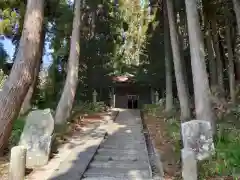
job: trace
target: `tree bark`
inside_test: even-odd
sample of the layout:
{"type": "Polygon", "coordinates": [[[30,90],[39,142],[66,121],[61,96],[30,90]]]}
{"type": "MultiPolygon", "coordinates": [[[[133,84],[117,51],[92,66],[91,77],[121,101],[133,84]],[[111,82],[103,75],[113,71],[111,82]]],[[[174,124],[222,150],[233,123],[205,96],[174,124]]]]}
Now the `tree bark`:
{"type": "Polygon", "coordinates": [[[234,9],[236,17],[237,22],[238,30],[240,30],[240,1],[238,0],[233,0],[234,9]]]}
{"type": "MultiPolygon", "coordinates": [[[[187,96],[190,97],[189,88],[188,73],[186,67],[187,69],[187,60],[189,59],[185,59],[185,57],[184,53],[187,47],[186,44],[187,46],[186,37],[187,39],[186,32],[187,34],[186,26],[187,28],[186,21],[186,17],[184,13],[182,12],[180,12],[179,15],[179,22],[177,26],[178,32],[179,41],[180,49],[181,60],[182,70],[187,91],[187,96]],[[182,31],[181,30],[181,26],[183,26],[182,31]]],[[[191,102],[190,103],[191,105],[191,102]]]]}
{"type": "Polygon", "coordinates": [[[218,82],[218,86],[222,94],[224,94],[224,83],[223,76],[224,78],[223,71],[223,65],[220,51],[219,46],[219,34],[217,30],[217,25],[216,20],[212,20],[211,23],[212,21],[211,25],[213,38],[214,45],[214,49],[216,54],[216,63],[217,71],[218,79],[217,77],[218,82]]]}
{"type": "Polygon", "coordinates": [[[164,6],[164,38],[165,56],[165,64],[166,82],[166,107],[165,107],[166,112],[168,112],[172,111],[173,107],[173,97],[172,74],[172,55],[170,39],[169,24],[168,19],[167,10],[164,6]]]}
{"type": "Polygon", "coordinates": [[[217,86],[217,76],[216,61],[214,55],[212,39],[212,36],[210,28],[210,24],[209,22],[205,22],[206,24],[206,42],[208,54],[209,65],[210,73],[210,86],[212,90],[217,86]]]}
{"type": "Polygon", "coordinates": [[[235,104],[235,99],[236,101],[235,94],[235,81],[234,64],[234,57],[232,44],[231,39],[231,33],[230,24],[227,19],[226,28],[226,39],[228,55],[228,67],[229,83],[230,95],[232,103],[235,104]]]}
{"type": "Polygon", "coordinates": [[[30,87],[27,93],[27,95],[26,95],[22,105],[21,108],[20,114],[23,115],[27,113],[32,107],[32,103],[31,102],[35,87],[36,87],[41,65],[41,63],[43,55],[44,47],[45,35],[45,31],[43,30],[41,35],[40,50],[40,56],[39,54],[40,59],[38,61],[35,69],[35,73],[33,82],[30,87]]]}
{"type": "Polygon", "coordinates": [[[191,62],[193,78],[194,90],[195,103],[196,117],[197,119],[202,120],[210,121],[212,125],[213,132],[215,132],[215,116],[212,110],[212,104],[211,106],[209,83],[206,69],[206,65],[204,59],[204,46],[203,39],[201,35],[200,25],[199,21],[199,17],[197,7],[197,1],[195,0],[185,0],[187,16],[188,26],[189,37],[191,57],[191,62]]]}
{"type": "Polygon", "coordinates": [[[73,24],[73,28],[72,32],[70,49],[70,53],[68,61],[68,70],[65,84],[64,89],[57,107],[55,117],[55,121],[56,125],[64,125],[68,119],[71,113],[72,108],[76,92],[78,81],[79,58],[80,56],[80,18],[81,20],[80,14],[81,0],[76,0],[75,2],[75,6],[73,24]]]}
{"type": "Polygon", "coordinates": [[[185,80],[184,79],[183,68],[181,62],[181,57],[177,31],[176,24],[174,16],[173,4],[172,0],[166,0],[166,6],[168,14],[169,23],[170,31],[170,36],[172,49],[173,55],[174,68],[175,72],[177,87],[178,95],[180,103],[181,113],[181,120],[184,121],[188,120],[191,118],[190,107],[189,99],[187,90],[188,91],[185,80]]]}
{"type": "Polygon", "coordinates": [[[10,74],[0,94],[0,142],[0,152],[3,152],[3,150],[6,146],[11,133],[13,122],[18,115],[21,107],[21,105],[33,80],[35,75],[34,70],[39,60],[39,56],[42,27],[43,27],[44,9],[44,0],[28,0],[24,23],[24,27],[20,41],[19,49],[17,53],[16,59],[10,74]]]}
{"type": "Polygon", "coordinates": [[[239,82],[240,80],[240,1],[238,0],[233,0],[233,4],[236,17],[237,23],[237,31],[236,46],[235,50],[236,54],[236,67],[237,65],[236,69],[237,71],[236,74],[239,82]]]}

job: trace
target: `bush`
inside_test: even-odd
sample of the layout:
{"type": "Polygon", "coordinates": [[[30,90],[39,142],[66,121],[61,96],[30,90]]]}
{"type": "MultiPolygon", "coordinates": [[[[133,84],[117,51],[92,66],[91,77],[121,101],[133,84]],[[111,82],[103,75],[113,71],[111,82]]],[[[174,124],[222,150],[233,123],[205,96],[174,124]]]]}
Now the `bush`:
{"type": "Polygon", "coordinates": [[[240,146],[240,129],[238,129],[233,125],[226,123],[221,123],[218,127],[217,136],[215,140],[215,149],[216,153],[215,154],[212,158],[201,163],[200,162],[201,175],[202,179],[209,176],[229,176],[233,177],[238,174],[239,176],[240,170],[240,150],[239,152],[240,146]]]}
{"type": "Polygon", "coordinates": [[[18,144],[18,143],[20,139],[20,137],[24,128],[25,122],[24,117],[21,117],[14,121],[12,132],[10,137],[9,142],[10,147],[12,147],[18,144]]]}
{"type": "Polygon", "coordinates": [[[145,104],[143,107],[143,111],[148,114],[155,115],[157,114],[157,112],[161,111],[162,107],[160,105],[156,104],[145,104]]]}
{"type": "Polygon", "coordinates": [[[97,112],[101,112],[105,111],[106,107],[105,103],[103,102],[91,103],[93,102],[79,102],[75,105],[74,110],[74,111],[80,113],[78,112],[84,113],[88,113],[88,114],[97,112]]]}

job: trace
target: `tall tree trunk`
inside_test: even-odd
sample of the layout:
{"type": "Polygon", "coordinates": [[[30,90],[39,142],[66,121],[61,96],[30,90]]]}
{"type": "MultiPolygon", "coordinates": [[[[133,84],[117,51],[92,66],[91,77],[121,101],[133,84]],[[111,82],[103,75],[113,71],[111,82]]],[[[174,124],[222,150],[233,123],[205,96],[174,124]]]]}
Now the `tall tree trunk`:
{"type": "Polygon", "coordinates": [[[190,97],[189,88],[188,74],[187,69],[187,60],[189,59],[185,59],[184,52],[186,50],[187,46],[186,39],[187,41],[186,32],[187,34],[186,25],[186,17],[184,12],[182,10],[179,14],[179,23],[177,23],[178,34],[179,40],[179,44],[181,48],[180,53],[181,57],[182,73],[183,71],[184,81],[186,86],[187,92],[188,97],[190,97]],[[181,26],[183,27],[181,31],[181,26]]]}
{"type": "Polygon", "coordinates": [[[166,112],[168,112],[172,111],[173,107],[173,97],[172,74],[172,55],[170,39],[169,24],[168,19],[167,10],[164,6],[164,38],[165,56],[165,64],[166,82],[166,112]]]}
{"type": "Polygon", "coordinates": [[[28,0],[24,23],[24,27],[21,38],[19,47],[13,67],[9,76],[0,94],[0,148],[0,152],[3,152],[3,149],[6,147],[8,139],[10,136],[13,122],[18,115],[22,103],[33,80],[35,75],[34,70],[40,58],[40,50],[41,34],[43,26],[44,10],[44,0],[28,0]]]}
{"type": "Polygon", "coordinates": [[[80,14],[81,0],[76,0],[75,2],[75,6],[73,24],[73,28],[72,32],[70,49],[70,53],[68,61],[68,70],[65,84],[64,89],[57,107],[55,117],[55,121],[56,125],[64,125],[68,118],[69,118],[72,108],[76,92],[78,81],[79,58],[80,56],[80,18],[81,20],[80,14]]]}
{"type": "Polygon", "coordinates": [[[221,94],[224,94],[224,83],[223,76],[224,78],[223,71],[223,66],[222,59],[219,47],[219,32],[217,30],[217,23],[215,19],[212,19],[211,24],[213,39],[214,44],[214,48],[216,55],[216,63],[217,71],[218,79],[217,77],[218,82],[218,86],[221,92],[221,94]]]}
{"type": "Polygon", "coordinates": [[[201,35],[200,25],[199,21],[199,17],[197,7],[197,1],[195,0],[185,0],[187,16],[188,26],[189,37],[191,57],[192,72],[193,76],[194,92],[195,102],[196,118],[202,120],[210,121],[212,125],[213,130],[215,133],[215,116],[212,110],[212,104],[211,106],[209,83],[206,69],[206,65],[204,59],[204,46],[203,39],[201,35]]]}
{"type": "Polygon", "coordinates": [[[169,22],[170,32],[170,36],[172,49],[173,55],[174,68],[175,72],[177,87],[181,110],[181,120],[184,121],[188,120],[191,118],[190,107],[189,99],[187,90],[188,91],[184,77],[182,64],[181,63],[181,57],[179,44],[178,40],[178,36],[176,24],[174,16],[173,4],[172,0],[166,0],[166,4],[167,8],[169,22]]]}
{"type": "Polygon", "coordinates": [[[236,74],[239,82],[240,80],[240,1],[238,0],[233,0],[234,9],[236,17],[237,23],[237,31],[236,46],[235,50],[236,54],[236,62],[237,60],[236,64],[237,68],[236,69],[237,71],[236,74]]]}
{"type": "Polygon", "coordinates": [[[217,76],[216,61],[214,55],[212,40],[212,37],[210,27],[210,23],[206,21],[205,20],[206,26],[206,42],[208,54],[209,65],[210,73],[210,85],[212,86],[210,86],[212,90],[217,86],[217,76]]]}
{"type": "Polygon", "coordinates": [[[238,0],[233,0],[234,9],[236,17],[238,29],[240,30],[240,1],[238,0]]]}
{"type": "Polygon", "coordinates": [[[229,83],[230,95],[232,103],[234,104],[236,99],[235,96],[235,81],[234,64],[234,57],[232,44],[231,37],[231,33],[230,24],[228,20],[225,21],[227,21],[226,26],[226,39],[228,55],[227,57],[228,61],[228,67],[229,83]]]}
{"type": "Polygon", "coordinates": [[[39,74],[41,65],[41,63],[43,55],[44,48],[45,34],[45,30],[43,30],[41,35],[40,50],[40,56],[39,54],[40,59],[38,61],[35,69],[35,73],[33,82],[29,88],[29,89],[21,107],[20,115],[21,113],[22,115],[27,113],[32,107],[32,103],[31,102],[35,87],[36,87],[39,74]]]}

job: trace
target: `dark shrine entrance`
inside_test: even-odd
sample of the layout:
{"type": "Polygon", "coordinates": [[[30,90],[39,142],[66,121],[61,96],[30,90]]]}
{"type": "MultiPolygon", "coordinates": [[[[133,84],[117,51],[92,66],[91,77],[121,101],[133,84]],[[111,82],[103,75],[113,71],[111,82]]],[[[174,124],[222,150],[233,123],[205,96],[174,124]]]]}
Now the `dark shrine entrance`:
{"type": "Polygon", "coordinates": [[[134,82],[130,77],[124,76],[116,76],[118,77],[114,77],[114,84],[112,88],[115,89],[111,91],[113,91],[115,96],[114,97],[114,107],[118,108],[133,109],[140,109],[142,104],[146,104],[150,102],[150,89],[149,87],[144,85],[140,85],[134,82]]]}
{"type": "Polygon", "coordinates": [[[137,109],[138,107],[138,103],[139,97],[136,95],[130,95],[126,96],[128,97],[128,109],[137,109]]]}

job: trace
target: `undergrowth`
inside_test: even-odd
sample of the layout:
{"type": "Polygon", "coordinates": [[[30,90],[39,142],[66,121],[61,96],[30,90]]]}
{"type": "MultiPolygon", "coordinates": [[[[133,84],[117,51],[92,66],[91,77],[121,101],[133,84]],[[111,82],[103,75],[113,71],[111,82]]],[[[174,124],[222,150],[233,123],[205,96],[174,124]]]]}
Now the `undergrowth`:
{"type": "Polygon", "coordinates": [[[25,117],[19,117],[18,119],[14,121],[12,132],[9,140],[9,146],[12,147],[18,144],[18,143],[20,139],[21,134],[23,130],[25,123],[25,117]]]}
{"type": "MultiPolygon", "coordinates": [[[[239,120],[240,114],[240,107],[235,107],[227,110],[221,118],[217,120],[217,132],[216,137],[214,140],[215,150],[215,154],[209,159],[198,163],[199,179],[205,180],[208,179],[217,179],[225,177],[239,179],[240,175],[240,124],[239,120]]],[[[176,110],[169,114],[164,113],[164,109],[162,104],[156,105],[144,105],[144,111],[161,119],[165,121],[168,127],[168,134],[173,140],[176,152],[180,157],[181,145],[180,127],[179,114],[176,110]]]]}

